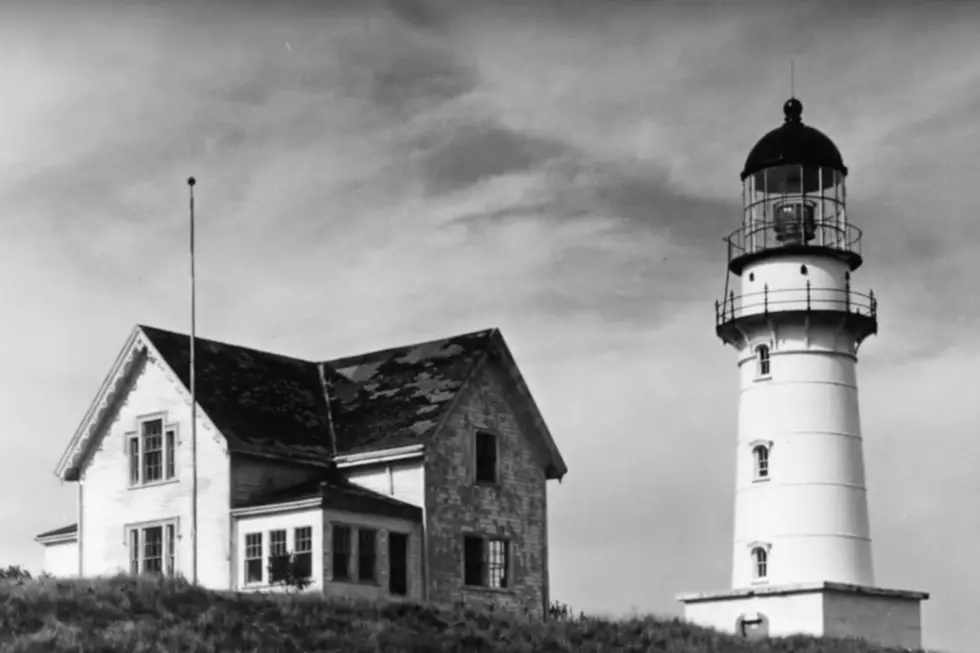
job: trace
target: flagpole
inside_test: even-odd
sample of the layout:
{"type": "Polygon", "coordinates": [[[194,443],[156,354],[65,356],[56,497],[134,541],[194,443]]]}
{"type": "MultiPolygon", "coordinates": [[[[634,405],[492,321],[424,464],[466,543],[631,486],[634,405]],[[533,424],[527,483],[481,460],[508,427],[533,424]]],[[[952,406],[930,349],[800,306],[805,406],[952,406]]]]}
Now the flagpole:
{"type": "Polygon", "coordinates": [[[187,182],[189,187],[190,239],[191,312],[191,328],[189,352],[189,372],[191,403],[192,510],[191,517],[192,583],[196,585],[198,581],[198,536],[197,532],[198,516],[198,481],[197,458],[197,414],[195,366],[196,314],[196,288],[194,240],[195,234],[194,209],[194,188],[196,181],[194,177],[190,177],[187,182]]]}

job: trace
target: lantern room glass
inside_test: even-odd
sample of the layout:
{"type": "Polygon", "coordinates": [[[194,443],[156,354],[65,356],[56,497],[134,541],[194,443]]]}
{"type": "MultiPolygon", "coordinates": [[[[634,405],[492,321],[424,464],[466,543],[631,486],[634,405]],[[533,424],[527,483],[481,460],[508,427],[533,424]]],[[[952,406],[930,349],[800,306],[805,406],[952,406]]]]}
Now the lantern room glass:
{"type": "Polygon", "coordinates": [[[767,168],[746,177],[743,183],[743,253],[747,254],[784,246],[807,245],[849,250],[848,227],[846,213],[846,191],[844,174],[834,168],[804,165],[786,165],[767,168]]]}

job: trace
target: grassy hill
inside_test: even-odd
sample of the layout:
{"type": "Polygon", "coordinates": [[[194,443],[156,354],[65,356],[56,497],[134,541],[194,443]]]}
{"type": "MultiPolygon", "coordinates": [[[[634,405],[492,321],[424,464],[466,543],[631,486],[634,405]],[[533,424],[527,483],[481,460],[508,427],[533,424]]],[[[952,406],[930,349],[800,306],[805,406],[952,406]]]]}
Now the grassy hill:
{"type": "Polygon", "coordinates": [[[427,605],[326,600],[312,595],[255,595],[205,591],[182,581],[121,577],[92,580],[0,580],[0,653],[48,652],[52,653],[117,651],[126,653],[191,651],[259,653],[332,651],[381,653],[490,652],[661,651],[672,653],[792,652],[797,653],[881,653],[888,651],[859,641],[829,640],[799,637],[753,643],[672,620],[650,618],[615,621],[590,618],[544,622],[484,610],[439,608],[427,605]]]}

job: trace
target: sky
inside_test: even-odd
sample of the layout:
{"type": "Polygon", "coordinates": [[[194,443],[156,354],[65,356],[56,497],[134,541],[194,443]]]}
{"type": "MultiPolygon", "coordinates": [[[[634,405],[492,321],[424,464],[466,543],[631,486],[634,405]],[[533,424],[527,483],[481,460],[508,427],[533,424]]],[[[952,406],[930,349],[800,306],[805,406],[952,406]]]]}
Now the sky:
{"type": "Polygon", "coordinates": [[[565,480],[549,489],[552,597],[585,612],[680,614],[676,593],[729,587],[738,381],[734,353],[714,335],[713,302],[723,294],[726,250],[722,239],[740,224],[740,167],[755,140],[781,123],[792,59],[804,120],[834,138],[848,166],[849,220],[864,230],[865,265],[852,278],[856,290],[873,288],[880,301],[880,333],[862,346],[859,375],[876,578],[880,586],[930,591],[923,622],[926,646],[960,653],[975,648],[980,600],[979,437],[977,395],[980,233],[975,194],[980,153],[980,6],[973,3],[506,1],[218,2],[51,1],[0,6],[0,253],[0,419],[7,429],[0,443],[0,564],[41,565],[37,533],[74,521],[75,491],[52,471],[134,323],[189,329],[187,176],[196,176],[199,336],[319,360],[495,326],[501,329],[570,468],[565,480]]]}

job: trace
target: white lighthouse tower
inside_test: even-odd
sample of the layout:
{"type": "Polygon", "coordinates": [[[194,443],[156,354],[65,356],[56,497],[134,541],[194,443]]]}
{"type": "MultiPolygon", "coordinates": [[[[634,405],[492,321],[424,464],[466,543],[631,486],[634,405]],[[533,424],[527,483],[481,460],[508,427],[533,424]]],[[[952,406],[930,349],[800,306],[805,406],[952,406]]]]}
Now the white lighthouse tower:
{"type": "Polygon", "coordinates": [[[802,123],[802,105],[795,97],[784,104],[785,123],[764,136],[750,152],[743,170],[743,216],[741,226],[728,237],[728,271],[738,279],[716,306],[716,335],[737,351],[740,386],[731,590],[682,595],[687,620],[749,637],[800,634],[861,637],[887,645],[916,648],[921,646],[920,602],[928,598],[926,593],[877,588],[874,579],[856,373],[859,346],[877,331],[877,301],[873,294],[852,290],[852,276],[862,263],[860,230],[847,220],[845,184],[846,169],[839,150],[825,134],[802,123]]]}

